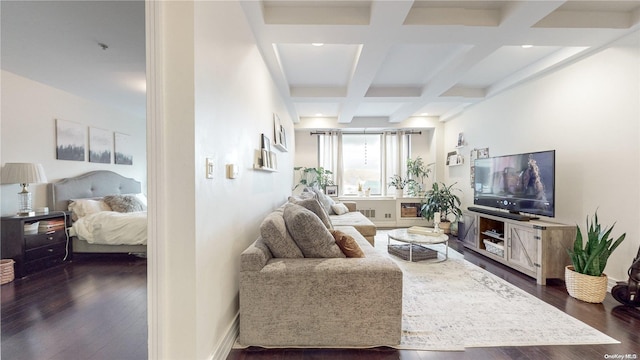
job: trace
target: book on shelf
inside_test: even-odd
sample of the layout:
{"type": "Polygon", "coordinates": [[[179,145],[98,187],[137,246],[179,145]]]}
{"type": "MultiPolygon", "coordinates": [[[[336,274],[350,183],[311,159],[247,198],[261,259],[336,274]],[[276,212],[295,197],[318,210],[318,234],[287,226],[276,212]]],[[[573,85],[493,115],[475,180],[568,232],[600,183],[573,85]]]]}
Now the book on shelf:
{"type": "Polygon", "coordinates": [[[40,221],[38,227],[38,232],[40,233],[54,231],[61,230],[65,228],[65,221],[60,219],[61,220],[48,220],[40,221]]]}

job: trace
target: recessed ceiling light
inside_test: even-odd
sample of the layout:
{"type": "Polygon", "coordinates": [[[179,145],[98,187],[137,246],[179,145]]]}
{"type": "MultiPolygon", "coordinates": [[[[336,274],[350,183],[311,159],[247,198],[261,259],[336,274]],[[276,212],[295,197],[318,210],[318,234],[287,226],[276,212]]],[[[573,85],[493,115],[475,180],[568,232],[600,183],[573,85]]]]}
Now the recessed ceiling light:
{"type": "Polygon", "coordinates": [[[320,47],[324,45],[324,43],[312,43],[313,46],[320,47]]]}
{"type": "Polygon", "coordinates": [[[319,117],[324,115],[321,113],[317,113],[314,115],[319,117]]]}
{"type": "Polygon", "coordinates": [[[521,47],[526,49],[527,48],[532,48],[533,46],[534,45],[526,44],[525,45],[521,45],[521,47]]]}
{"type": "Polygon", "coordinates": [[[421,116],[428,116],[429,114],[425,112],[426,113],[421,113],[421,116]]]}

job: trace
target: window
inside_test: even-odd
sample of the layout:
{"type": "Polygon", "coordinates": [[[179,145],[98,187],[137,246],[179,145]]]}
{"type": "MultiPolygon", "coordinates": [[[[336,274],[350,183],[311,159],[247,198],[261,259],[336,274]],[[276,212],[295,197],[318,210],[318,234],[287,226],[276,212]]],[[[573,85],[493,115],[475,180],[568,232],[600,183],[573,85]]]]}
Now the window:
{"type": "Polygon", "coordinates": [[[382,195],[382,158],[381,134],[342,134],[342,149],[343,167],[342,172],[343,194],[357,194],[359,185],[362,185],[362,190],[371,189],[371,195],[382,195]]]}
{"type": "Polygon", "coordinates": [[[337,131],[318,134],[318,165],[333,172],[332,180],[339,186],[340,195],[358,195],[358,185],[361,184],[363,191],[369,188],[371,195],[387,195],[387,179],[395,174],[404,174],[406,170],[406,160],[411,152],[411,134],[394,131],[379,133],[345,133],[337,131]]]}

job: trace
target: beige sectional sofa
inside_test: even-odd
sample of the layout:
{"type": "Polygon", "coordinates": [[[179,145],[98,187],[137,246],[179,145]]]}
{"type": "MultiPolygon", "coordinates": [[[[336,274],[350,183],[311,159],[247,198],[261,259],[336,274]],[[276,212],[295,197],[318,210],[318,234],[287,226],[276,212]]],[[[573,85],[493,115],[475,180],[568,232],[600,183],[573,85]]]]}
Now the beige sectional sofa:
{"type": "Polygon", "coordinates": [[[342,203],[348,208],[349,212],[341,215],[333,214],[329,216],[333,225],[336,226],[352,226],[357,229],[360,234],[374,246],[375,242],[374,241],[377,229],[373,222],[356,210],[356,202],[345,202],[342,203]]]}
{"type": "Polygon", "coordinates": [[[240,344],[246,346],[279,347],[368,347],[396,345],[400,343],[402,310],[402,271],[390,258],[374,249],[375,226],[359,212],[355,212],[355,204],[346,204],[337,210],[344,215],[329,215],[329,203],[325,197],[322,205],[317,194],[303,193],[300,197],[292,196],[287,203],[266,216],[260,227],[261,236],[240,255],[240,344]],[[348,221],[352,221],[359,227],[349,226],[348,221]]]}
{"type": "Polygon", "coordinates": [[[402,310],[402,271],[392,260],[377,251],[353,226],[335,226],[335,229],[342,231],[355,239],[366,257],[361,258],[274,258],[261,236],[241,254],[240,275],[240,329],[239,344],[246,346],[279,347],[368,347],[396,345],[400,343],[402,310]]]}

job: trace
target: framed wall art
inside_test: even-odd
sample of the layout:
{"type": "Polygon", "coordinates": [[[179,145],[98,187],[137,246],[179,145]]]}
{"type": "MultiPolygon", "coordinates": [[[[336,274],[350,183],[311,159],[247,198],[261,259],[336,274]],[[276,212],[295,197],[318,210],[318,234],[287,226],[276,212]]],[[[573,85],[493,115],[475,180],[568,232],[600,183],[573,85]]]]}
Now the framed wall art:
{"type": "Polygon", "coordinates": [[[74,122],[58,119],[56,119],[56,159],[60,160],[83,161],[85,160],[86,137],[86,126],[74,122]]]}

